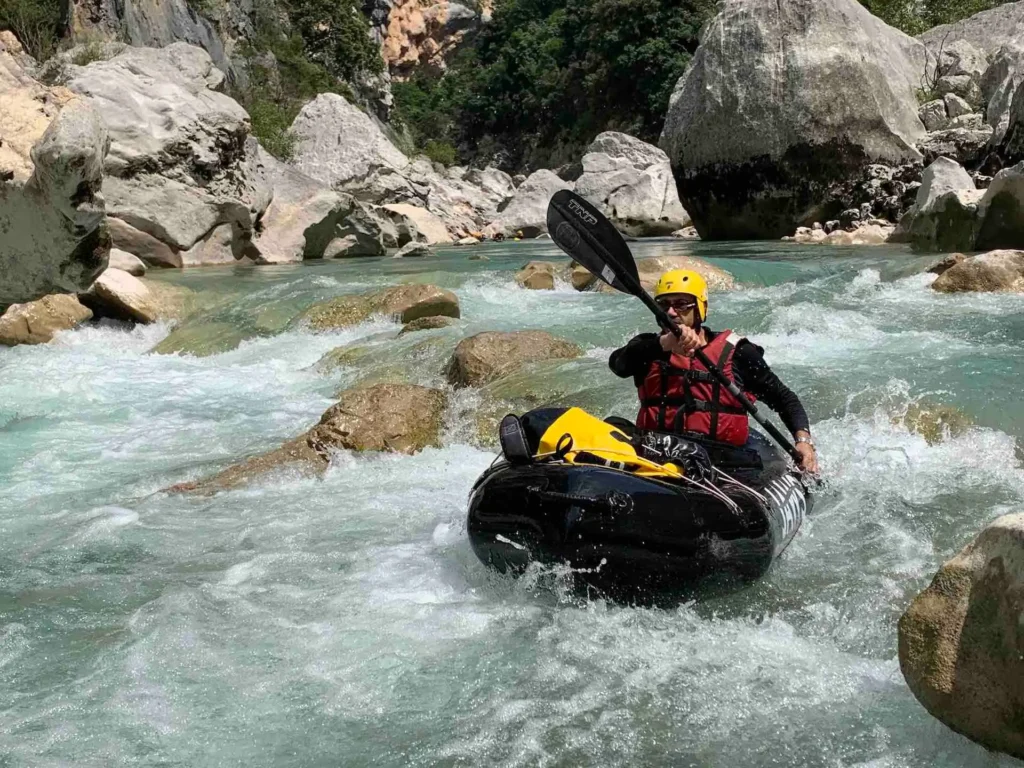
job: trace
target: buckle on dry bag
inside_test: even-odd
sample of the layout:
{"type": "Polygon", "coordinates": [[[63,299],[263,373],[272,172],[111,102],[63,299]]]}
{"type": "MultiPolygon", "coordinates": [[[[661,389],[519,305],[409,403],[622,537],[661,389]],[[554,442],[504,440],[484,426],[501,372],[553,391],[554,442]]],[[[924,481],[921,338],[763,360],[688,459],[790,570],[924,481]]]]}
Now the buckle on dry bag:
{"type": "Polygon", "coordinates": [[[533,457],[528,446],[526,435],[519,418],[513,414],[508,414],[501,421],[499,427],[499,442],[505,459],[511,464],[527,464],[532,462],[533,457]]]}

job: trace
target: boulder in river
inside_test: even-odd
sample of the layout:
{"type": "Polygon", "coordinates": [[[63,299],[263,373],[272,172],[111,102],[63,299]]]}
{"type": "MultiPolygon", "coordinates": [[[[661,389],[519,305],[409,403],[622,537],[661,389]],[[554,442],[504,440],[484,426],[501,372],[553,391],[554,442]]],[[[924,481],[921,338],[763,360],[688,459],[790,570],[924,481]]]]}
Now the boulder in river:
{"type": "Polygon", "coordinates": [[[608,131],[598,135],[588,148],[582,159],[583,174],[575,181],[575,190],[605,213],[619,230],[633,236],[664,236],[690,224],[690,219],[679,200],[668,157],[661,149],[623,133],[608,131]]]}
{"type": "Polygon", "coordinates": [[[325,412],[318,423],[300,437],[288,441],[276,450],[254,457],[231,467],[206,480],[179,484],[168,489],[173,492],[213,493],[246,484],[270,472],[286,470],[314,476],[322,474],[328,466],[331,454],[338,450],[369,451],[385,451],[412,454],[426,447],[439,445],[447,399],[443,391],[411,384],[384,383],[347,390],[340,394],[339,401],[325,412]]]}
{"type": "Polygon", "coordinates": [[[990,749],[1024,758],[1024,729],[1020,725],[1024,712],[1024,692],[1021,687],[1024,673],[1020,619],[1024,606],[1024,513],[1006,515],[989,524],[968,546],[942,565],[929,587],[916,597],[899,621],[899,662],[906,682],[917,699],[934,716],[954,730],[990,749]]]}
{"type": "Polygon", "coordinates": [[[417,242],[410,242],[403,246],[394,254],[394,258],[416,258],[431,256],[431,250],[426,244],[417,242]]]}
{"type": "Polygon", "coordinates": [[[46,295],[85,289],[107,265],[110,241],[103,223],[102,168],[110,143],[100,115],[92,107],[63,88],[47,88],[36,82],[19,62],[26,58],[0,41],[0,234],[0,310],[12,304],[30,302],[46,295]]]}
{"type": "Polygon", "coordinates": [[[672,96],[660,144],[671,160],[682,202],[703,239],[778,239],[814,222],[832,219],[845,206],[838,202],[842,188],[864,175],[872,164],[899,166],[921,158],[914,145],[924,137],[916,95],[925,65],[925,46],[874,17],[856,0],[724,0],[702,35],[702,42],[672,96]]]}
{"type": "Polygon", "coordinates": [[[934,290],[944,293],[969,292],[1009,292],[1024,293],[1024,251],[1004,250],[997,250],[967,258],[945,271],[931,284],[934,290]]]}
{"type": "Polygon", "coordinates": [[[450,326],[455,323],[455,318],[447,316],[435,315],[433,316],[422,317],[405,324],[399,333],[401,335],[412,332],[442,328],[450,326]]]}
{"type": "Polygon", "coordinates": [[[735,280],[733,276],[724,270],[696,257],[677,255],[667,255],[643,258],[636,260],[641,282],[647,291],[653,291],[655,285],[662,274],[668,270],[684,269],[693,270],[702,276],[707,283],[710,291],[732,290],[735,286],[735,280]]]}
{"type": "Polygon", "coordinates": [[[534,238],[547,231],[546,217],[548,204],[553,194],[561,189],[573,189],[572,183],[565,182],[549,170],[539,170],[530,175],[516,190],[514,195],[507,205],[482,232],[487,237],[501,235],[510,237],[521,231],[523,237],[534,238]]]}
{"type": "Polygon", "coordinates": [[[977,233],[973,250],[989,250],[1005,248],[1024,248],[1024,162],[996,173],[978,204],[977,214],[978,218],[977,233]]]}
{"type": "Polygon", "coordinates": [[[902,217],[891,240],[895,242],[911,242],[918,250],[972,250],[977,217],[977,205],[983,193],[976,191],[973,179],[955,160],[940,156],[924,170],[914,204],[902,217]]]}
{"type": "Polygon", "coordinates": [[[578,346],[543,331],[518,331],[514,332],[483,332],[462,340],[450,360],[446,371],[449,382],[456,387],[480,386],[510,373],[525,364],[544,360],[577,358],[582,352],[578,346]]]}
{"type": "Polygon", "coordinates": [[[146,266],[144,262],[134,255],[116,248],[112,248],[109,257],[109,268],[118,269],[136,277],[141,277],[145,275],[146,271],[146,266]]]}
{"type": "Polygon", "coordinates": [[[0,317],[0,345],[13,346],[21,344],[42,344],[51,341],[58,332],[71,329],[92,318],[93,312],[80,303],[76,296],[69,294],[53,294],[28,303],[11,305],[0,317]]]}
{"type": "Polygon", "coordinates": [[[397,286],[380,291],[364,294],[345,295],[314,304],[299,317],[315,330],[327,330],[357,324],[376,314],[396,317],[402,324],[425,317],[436,316],[460,317],[458,297],[450,291],[431,285],[410,284],[397,286]]]}
{"type": "Polygon", "coordinates": [[[148,288],[141,280],[119,269],[107,268],[87,291],[79,295],[80,300],[98,316],[146,324],[155,322],[159,317],[158,309],[148,288]]]}
{"type": "Polygon", "coordinates": [[[552,262],[542,261],[530,261],[516,275],[516,281],[522,287],[533,290],[552,290],[555,286],[556,276],[559,270],[558,266],[552,262]]]}

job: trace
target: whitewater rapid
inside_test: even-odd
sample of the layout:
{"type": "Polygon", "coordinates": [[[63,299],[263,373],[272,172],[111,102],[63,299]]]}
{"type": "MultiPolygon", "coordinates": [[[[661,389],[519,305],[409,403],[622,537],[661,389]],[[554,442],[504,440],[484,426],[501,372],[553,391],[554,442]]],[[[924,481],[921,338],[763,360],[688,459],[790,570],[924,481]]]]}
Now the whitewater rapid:
{"type": "Polygon", "coordinates": [[[490,261],[467,261],[468,249],[451,249],[424,261],[366,260],[280,268],[203,270],[158,276],[210,294],[206,319],[245,331],[238,347],[207,357],[150,354],[170,327],[94,326],[63,334],[49,346],[0,349],[0,760],[11,765],[374,765],[1010,766],[930,718],[904,685],[896,656],[896,621],[941,563],[997,515],[1020,509],[1024,488],[1020,441],[1024,434],[1024,297],[1001,295],[941,296],[930,290],[924,261],[898,249],[639,243],[638,256],[690,251],[734,273],[744,288],[712,296],[710,324],[748,334],[809,408],[827,482],[811,518],[764,580],[742,591],[670,610],[630,608],[572,595],[558,571],[537,569],[518,581],[492,574],[476,560],[466,540],[464,520],[468,488],[495,455],[475,438],[473,415],[481,394],[461,391],[451,399],[442,446],[412,456],[339,454],[322,480],[281,473],[238,490],[203,498],[161,493],[170,484],[202,477],[305,431],[334,400],[335,392],[373,371],[402,370],[413,382],[443,387],[443,366],[459,337],[483,330],[544,329],[582,344],[584,357],[524,374],[529,397],[582,405],[602,414],[634,415],[636,391],[607,371],[607,354],[652,321],[628,296],[519,289],[513,271],[531,258],[558,258],[549,244],[481,246],[490,261]],[[432,282],[459,294],[463,317],[454,327],[397,336],[399,325],[383,317],[326,335],[266,319],[271,312],[287,318],[316,300],[402,281],[432,282]],[[972,425],[931,445],[908,426],[905,414],[918,401],[956,406],[972,425]],[[363,347],[362,361],[326,374],[314,365],[326,352],[344,345],[363,347]]]}

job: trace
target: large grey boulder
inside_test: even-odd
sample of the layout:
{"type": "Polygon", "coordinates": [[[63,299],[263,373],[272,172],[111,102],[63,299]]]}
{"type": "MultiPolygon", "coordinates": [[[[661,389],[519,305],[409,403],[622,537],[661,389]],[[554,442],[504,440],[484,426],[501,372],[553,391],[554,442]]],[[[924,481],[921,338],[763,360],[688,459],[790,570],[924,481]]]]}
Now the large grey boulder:
{"type": "Polygon", "coordinates": [[[373,119],[338,94],[324,93],[305,105],[295,119],[290,129],[296,140],[292,162],[300,171],[328,186],[338,188],[347,183],[366,176],[375,168],[381,166],[397,170],[405,167],[409,162],[405,155],[393,145],[373,119]]]}
{"type": "Polygon", "coordinates": [[[0,42],[0,232],[0,308],[31,301],[52,293],[73,292],[87,287],[106,266],[111,243],[103,225],[102,166],[110,142],[98,112],[63,89],[47,89],[35,82],[0,42]]]}
{"type": "Polygon", "coordinates": [[[260,148],[260,158],[273,191],[273,196],[261,219],[258,231],[253,238],[251,251],[255,259],[262,263],[283,263],[323,257],[330,242],[335,238],[344,218],[353,208],[354,202],[350,196],[338,193],[273,157],[260,148]]]}
{"type": "MultiPolygon", "coordinates": [[[[982,79],[982,92],[985,105],[985,122],[993,128],[991,142],[995,145],[1001,144],[1010,120],[1010,112],[1014,98],[1024,79],[1024,48],[1017,45],[1008,45],[999,49],[991,58],[991,62],[982,79]]],[[[1024,39],[1018,44],[1024,47],[1024,39]]]]}
{"type": "Polygon", "coordinates": [[[979,250],[990,250],[1004,248],[1024,248],[1024,161],[1014,166],[1000,171],[993,179],[986,190],[978,206],[978,229],[974,249],[979,250]]]}
{"type": "Polygon", "coordinates": [[[929,49],[929,62],[933,68],[938,61],[942,75],[979,74],[985,70],[985,62],[977,60],[979,55],[990,57],[1005,46],[1020,46],[1024,38],[1024,2],[1013,2],[1004,4],[953,23],[933,27],[917,38],[929,49]],[[962,47],[961,42],[970,45],[969,49],[962,47]]]}
{"type": "MultiPolygon", "coordinates": [[[[172,252],[190,252],[197,244],[220,238],[230,229],[228,251],[238,257],[245,253],[255,222],[269,204],[272,190],[260,173],[257,142],[250,135],[248,115],[235,101],[214,89],[221,87],[224,77],[204,50],[181,42],[158,49],[128,48],[107,60],[66,67],[66,86],[86,99],[101,114],[111,137],[111,149],[104,167],[107,178],[104,189],[109,215],[167,245],[172,252]]],[[[202,254],[209,252],[214,263],[225,258],[223,248],[200,248],[182,263],[204,263],[202,254]]]]}
{"type": "Polygon", "coordinates": [[[942,565],[929,587],[916,597],[899,621],[899,663],[911,692],[932,715],[954,730],[990,749],[1024,758],[1024,729],[1020,725],[1024,716],[1024,663],[1020,621],[1024,588],[1024,514],[1011,514],[999,518],[987,526],[968,546],[942,565]]]}
{"type": "MultiPolygon", "coordinates": [[[[461,237],[470,232],[477,232],[496,215],[498,210],[514,193],[511,177],[495,168],[470,169],[464,173],[440,173],[426,157],[420,157],[410,160],[390,141],[376,121],[337,94],[322,94],[303,108],[292,124],[291,131],[297,138],[292,164],[302,172],[335,190],[347,192],[363,202],[375,205],[410,205],[425,209],[442,221],[450,237],[461,237]]],[[[431,238],[441,243],[442,237],[436,233],[431,238]]]]}
{"type": "Polygon", "coordinates": [[[575,183],[576,191],[600,208],[620,230],[634,236],[650,236],[665,235],[689,225],[690,220],[679,200],[668,157],[662,150],[623,133],[609,131],[601,134],[592,142],[582,160],[583,173],[575,183]]]}
{"type": "Polygon", "coordinates": [[[924,137],[916,96],[925,64],[924,45],[883,23],[854,0],[725,0],[707,27],[691,65],[674,90],[660,143],[670,158],[683,203],[703,239],[743,238],[777,238],[792,234],[796,227],[836,217],[835,187],[859,178],[870,163],[898,165],[921,158],[914,145],[924,137]]]}
{"type": "Polygon", "coordinates": [[[910,242],[919,250],[972,250],[977,220],[977,205],[983,193],[976,190],[975,183],[968,173],[956,162],[946,157],[939,157],[924,170],[914,205],[901,219],[890,241],[895,242],[910,242]]]}
{"type": "Polygon", "coordinates": [[[547,207],[552,195],[562,189],[573,189],[573,184],[562,180],[550,170],[539,170],[530,175],[516,190],[515,194],[501,213],[483,230],[483,234],[490,237],[500,234],[511,237],[520,231],[524,237],[535,237],[547,231],[546,219],[547,207]]]}
{"type": "Polygon", "coordinates": [[[939,91],[956,93],[985,112],[987,124],[993,127],[992,143],[997,146],[1006,130],[1011,103],[1024,75],[1024,2],[1013,2],[1000,5],[957,22],[932,28],[917,38],[927,47],[929,54],[924,80],[925,87],[935,86],[939,91]]]}

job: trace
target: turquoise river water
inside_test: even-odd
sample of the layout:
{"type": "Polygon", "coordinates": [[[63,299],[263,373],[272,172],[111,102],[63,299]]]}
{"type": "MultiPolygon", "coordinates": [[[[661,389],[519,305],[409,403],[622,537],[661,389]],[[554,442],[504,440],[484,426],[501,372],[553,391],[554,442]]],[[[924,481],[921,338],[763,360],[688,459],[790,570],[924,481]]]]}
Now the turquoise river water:
{"type": "Polygon", "coordinates": [[[941,563],[997,515],[1022,509],[1024,296],[938,295],[921,269],[931,261],[900,249],[649,241],[636,245],[637,256],[692,252],[732,272],[744,287],[712,296],[711,326],[735,328],[766,348],[768,360],[809,407],[827,482],[813,515],[766,578],[742,591],[670,610],[626,607],[574,597],[555,573],[539,571],[517,582],[491,573],[474,558],[465,534],[466,493],[495,452],[478,444],[475,415],[487,397],[578,404],[600,414],[634,415],[635,390],[607,370],[607,353],[652,322],[640,304],[626,296],[517,288],[513,271],[531,258],[559,258],[551,243],[481,245],[489,261],[469,261],[466,248],[419,260],[362,260],[282,267],[211,269],[156,277],[188,286],[204,297],[204,331],[242,344],[209,356],[148,353],[170,331],[166,325],[130,329],[111,323],[66,333],[48,346],[0,349],[0,765],[5,766],[893,766],[1011,766],[942,726],[917,704],[898,671],[896,625],[901,613],[941,563]],[[496,392],[461,391],[453,396],[442,446],[411,456],[338,454],[323,480],[280,474],[212,498],[162,494],[168,484],[199,478],[305,431],[332,402],[336,391],[369,375],[398,375],[418,383],[443,386],[443,365],[459,338],[478,331],[541,328],[576,341],[587,351],[579,360],[529,369],[496,392]],[[340,332],[314,334],[289,320],[319,299],[410,280],[435,283],[458,293],[464,317],[453,327],[395,337],[400,326],[383,317],[340,332]],[[972,426],[931,444],[907,425],[906,412],[920,401],[959,408],[972,426]],[[350,366],[324,375],[313,364],[329,350],[349,343],[369,351],[350,366]]]}

